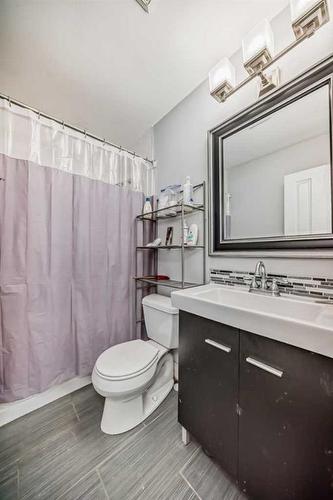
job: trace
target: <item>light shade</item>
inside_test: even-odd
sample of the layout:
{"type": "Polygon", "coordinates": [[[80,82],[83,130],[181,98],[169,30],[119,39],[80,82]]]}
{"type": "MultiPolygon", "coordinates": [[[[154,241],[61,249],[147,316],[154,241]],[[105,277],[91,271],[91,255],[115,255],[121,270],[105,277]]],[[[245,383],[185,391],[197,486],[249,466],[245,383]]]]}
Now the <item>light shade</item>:
{"type": "Polygon", "coordinates": [[[250,31],[242,41],[243,57],[244,64],[255,58],[265,52],[271,57],[274,55],[274,37],[272,29],[268,20],[265,19],[261,22],[253,29],[250,31]]]}
{"type": "Polygon", "coordinates": [[[210,92],[211,94],[218,89],[224,84],[228,84],[229,87],[234,87],[236,83],[236,79],[235,68],[227,57],[224,57],[209,73],[209,78],[210,92]]]}
{"type": "Polygon", "coordinates": [[[290,0],[291,18],[293,23],[296,19],[297,20],[309,12],[314,6],[318,5],[319,1],[320,0],[290,0]]]}

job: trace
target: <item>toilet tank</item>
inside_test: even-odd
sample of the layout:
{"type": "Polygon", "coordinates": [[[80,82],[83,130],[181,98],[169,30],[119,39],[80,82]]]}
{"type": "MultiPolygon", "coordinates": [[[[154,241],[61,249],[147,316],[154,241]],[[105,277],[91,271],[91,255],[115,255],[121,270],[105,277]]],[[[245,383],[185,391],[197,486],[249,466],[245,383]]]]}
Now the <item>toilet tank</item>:
{"type": "Polygon", "coordinates": [[[173,349],[178,348],[178,335],[179,327],[178,323],[179,319],[179,311],[176,307],[172,306],[170,297],[157,294],[152,294],[143,298],[142,303],[143,307],[145,324],[148,337],[163,346],[169,349],[173,349]]]}

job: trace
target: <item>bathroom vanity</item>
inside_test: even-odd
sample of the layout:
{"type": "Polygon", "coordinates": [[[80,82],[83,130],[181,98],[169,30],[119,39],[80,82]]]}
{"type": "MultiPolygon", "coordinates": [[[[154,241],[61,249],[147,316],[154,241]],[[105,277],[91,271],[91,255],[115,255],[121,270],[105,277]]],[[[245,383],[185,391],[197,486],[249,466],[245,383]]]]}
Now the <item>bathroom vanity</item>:
{"type": "Polygon", "coordinates": [[[298,500],[333,499],[333,305],[320,304],[291,298],[260,296],[247,291],[215,285],[206,286],[172,293],[173,305],[180,308],[179,351],[179,422],[202,446],[237,482],[246,495],[256,500],[275,500],[294,499],[298,500]]]}

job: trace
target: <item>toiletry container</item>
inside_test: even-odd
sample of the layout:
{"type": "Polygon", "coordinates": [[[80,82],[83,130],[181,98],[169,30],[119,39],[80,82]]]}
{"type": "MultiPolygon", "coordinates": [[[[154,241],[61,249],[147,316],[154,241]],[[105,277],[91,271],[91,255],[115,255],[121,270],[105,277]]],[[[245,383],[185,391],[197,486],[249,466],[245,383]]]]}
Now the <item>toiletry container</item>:
{"type": "Polygon", "coordinates": [[[184,204],[192,204],[193,202],[193,186],[191,183],[190,178],[191,177],[187,176],[185,182],[185,183],[183,186],[183,200],[184,204]]]}
{"type": "MultiPolygon", "coordinates": [[[[143,214],[148,214],[152,212],[152,207],[150,199],[150,197],[146,197],[143,209],[143,214]]],[[[150,218],[152,217],[150,214],[150,218]]]]}
{"type": "Polygon", "coordinates": [[[189,227],[186,220],[184,220],[183,229],[183,239],[184,245],[187,245],[188,237],[189,227]]]}
{"type": "Polygon", "coordinates": [[[165,188],[161,189],[161,193],[159,199],[159,209],[165,209],[160,215],[160,217],[175,216],[177,215],[177,211],[174,207],[178,204],[178,198],[181,185],[174,184],[176,185],[170,185],[165,188]]]}
{"type": "Polygon", "coordinates": [[[189,246],[193,246],[197,245],[198,239],[198,225],[196,224],[191,224],[188,231],[187,241],[187,245],[189,246]]]}

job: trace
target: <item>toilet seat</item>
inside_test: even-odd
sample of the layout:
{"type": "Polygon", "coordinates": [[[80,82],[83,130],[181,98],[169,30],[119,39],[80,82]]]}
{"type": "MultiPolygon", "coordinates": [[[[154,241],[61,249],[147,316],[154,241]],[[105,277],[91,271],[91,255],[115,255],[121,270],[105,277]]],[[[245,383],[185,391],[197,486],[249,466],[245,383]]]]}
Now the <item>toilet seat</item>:
{"type": "Polygon", "coordinates": [[[95,366],[96,371],[101,378],[112,381],[117,381],[126,380],[137,377],[147,371],[157,362],[159,355],[159,350],[150,343],[140,340],[133,340],[113,346],[102,353],[98,359],[95,366]]]}

